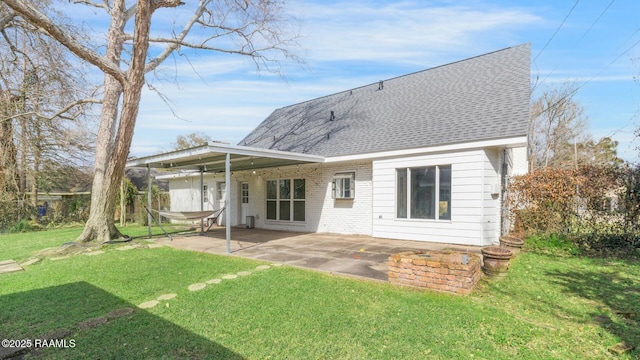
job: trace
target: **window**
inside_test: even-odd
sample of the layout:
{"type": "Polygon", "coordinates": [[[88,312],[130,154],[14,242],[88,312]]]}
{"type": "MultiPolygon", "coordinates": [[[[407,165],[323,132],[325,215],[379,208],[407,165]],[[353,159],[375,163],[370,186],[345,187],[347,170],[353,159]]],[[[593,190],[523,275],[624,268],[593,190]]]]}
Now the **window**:
{"type": "Polygon", "coordinates": [[[397,169],[397,218],[407,218],[407,189],[406,191],[407,183],[407,169],[397,169]]]}
{"type": "Polygon", "coordinates": [[[439,166],[408,168],[396,169],[396,218],[451,220],[451,165],[446,166],[439,166]]]}
{"type": "Polygon", "coordinates": [[[277,190],[278,184],[276,180],[267,181],[267,214],[266,218],[269,220],[277,220],[277,199],[278,201],[277,190]]]}
{"type": "Polygon", "coordinates": [[[202,198],[203,203],[208,203],[208,185],[203,185],[202,190],[202,198]]]}
{"type": "Polygon", "coordinates": [[[217,182],[217,200],[225,200],[226,194],[226,183],[224,182],[217,182]]]}
{"type": "Polygon", "coordinates": [[[305,185],[305,179],[294,179],[293,206],[293,221],[305,221],[305,194],[306,190],[305,185]]]}
{"type": "Polygon", "coordinates": [[[267,220],[296,221],[305,221],[305,179],[281,179],[279,180],[268,180],[266,183],[267,196],[266,197],[266,216],[267,220]]]}
{"type": "Polygon", "coordinates": [[[336,173],[333,178],[332,185],[332,197],[335,199],[353,199],[355,194],[354,192],[355,188],[355,174],[353,171],[348,173],[336,173]]]}
{"type": "Polygon", "coordinates": [[[291,216],[291,180],[288,179],[284,180],[279,180],[279,220],[290,220],[291,216]]]}
{"type": "Polygon", "coordinates": [[[249,202],[249,185],[250,184],[242,182],[244,183],[241,183],[241,203],[244,204],[248,204],[249,202]]]}

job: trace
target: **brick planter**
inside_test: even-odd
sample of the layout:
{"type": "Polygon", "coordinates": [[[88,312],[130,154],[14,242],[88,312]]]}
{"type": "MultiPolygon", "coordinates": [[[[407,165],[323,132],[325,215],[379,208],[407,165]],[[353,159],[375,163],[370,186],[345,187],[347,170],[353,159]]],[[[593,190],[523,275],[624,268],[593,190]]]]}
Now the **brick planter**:
{"type": "Polygon", "coordinates": [[[455,294],[469,294],[481,276],[481,261],[478,255],[465,253],[441,251],[411,251],[391,255],[389,259],[388,281],[393,284],[423,288],[455,294]],[[467,263],[463,264],[463,256],[467,256],[467,263]]]}

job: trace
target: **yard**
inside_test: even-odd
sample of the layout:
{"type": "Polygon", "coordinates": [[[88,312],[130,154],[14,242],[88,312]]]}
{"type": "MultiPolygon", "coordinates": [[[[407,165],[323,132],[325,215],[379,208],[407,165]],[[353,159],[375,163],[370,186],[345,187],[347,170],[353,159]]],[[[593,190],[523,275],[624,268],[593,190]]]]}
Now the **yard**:
{"type": "MultiPolygon", "coordinates": [[[[640,328],[636,314],[640,308],[640,263],[636,261],[553,256],[523,252],[513,262],[507,278],[499,281],[482,280],[471,296],[459,297],[395,287],[391,285],[339,277],[285,266],[273,266],[262,271],[255,268],[268,263],[238,258],[163,248],[140,248],[118,252],[118,245],[109,245],[97,256],[76,255],[59,260],[46,259],[29,267],[24,271],[0,275],[0,339],[37,339],[54,334],[65,336],[67,348],[52,347],[33,350],[28,356],[58,359],[129,358],[343,359],[489,358],[494,359],[566,359],[639,358],[640,350],[635,350],[619,356],[610,354],[608,348],[621,342],[640,346],[640,328]],[[166,294],[178,294],[149,309],[139,309],[138,305],[166,294]],[[222,278],[197,291],[189,291],[189,285],[222,278]],[[240,273],[233,280],[222,277],[240,273]]],[[[27,260],[34,251],[73,240],[80,228],[43,232],[0,236],[0,259],[27,260]]]]}

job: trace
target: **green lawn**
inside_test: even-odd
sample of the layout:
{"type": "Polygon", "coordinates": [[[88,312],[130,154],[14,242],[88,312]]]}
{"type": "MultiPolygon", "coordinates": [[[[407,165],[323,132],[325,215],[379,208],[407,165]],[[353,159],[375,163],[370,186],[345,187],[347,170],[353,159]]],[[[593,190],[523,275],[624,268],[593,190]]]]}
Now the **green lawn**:
{"type": "MultiPolygon", "coordinates": [[[[636,314],[640,306],[640,264],[636,262],[563,257],[523,253],[513,261],[507,278],[499,281],[482,281],[472,296],[460,297],[395,287],[385,284],[356,280],[283,266],[257,271],[255,267],[264,263],[244,259],[162,248],[119,251],[111,245],[104,254],[95,256],[75,255],[67,259],[55,261],[47,259],[20,272],[0,275],[0,338],[35,339],[46,333],[65,330],[67,340],[74,340],[74,347],[44,349],[31,355],[55,359],[148,359],[221,358],[244,359],[592,359],[614,358],[606,349],[621,341],[640,346],[640,328],[636,314]],[[116,318],[96,327],[84,327],[82,322],[124,307],[136,308],[131,314],[116,318]],[[252,271],[250,275],[222,281],[195,292],[188,291],[187,286],[242,271],[252,271]],[[176,297],[147,310],[138,309],[137,304],[174,292],[176,297]]],[[[24,252],[72,240],[80,229],[0,236],[0,260],[12,257],[29,258],[24,252]]],[[[632,359],[640,357],[640,352],[636,350],[615,358],[632,359]]]]}
{"type": "MultiPolygon", "coordinates": [[[[20,262],[27,259],[33,255],[36,251],[51,247],[56,247],[68,242],[74,241],[82,232],[82,228],[77,227],[48,231],[17,233],[13,234],[0,234],[0,260],[13,259],[20,262]]],[[[133,224],[125,227],[119,227],[122,233],[135,238],[133,239],[148,237],[148,227],[133,224]]],[[[166,224],[162,226],[167,232],[172,233],[186,229],[185,226],[166,224]]],[[[163,230],[156,226],[152,226],[152,234],[155,236],[164,236],[163,230]]]]}

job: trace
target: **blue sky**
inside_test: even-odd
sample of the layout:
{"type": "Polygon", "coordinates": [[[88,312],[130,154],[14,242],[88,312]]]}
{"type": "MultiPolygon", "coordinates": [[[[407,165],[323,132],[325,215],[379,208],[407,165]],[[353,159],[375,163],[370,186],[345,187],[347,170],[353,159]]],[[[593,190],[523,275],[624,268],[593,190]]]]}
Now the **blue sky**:
{"type": "Polygon", "coordinates": [[[538,82],[537,90],[560,85],[574,80],[580,88],[574,99],[582,104],[589,119],[590,132],[595,139],[610,136],[619,141],[619,155],[631,162],[640,161],[633,132],[640,124],[640,83],[634,80],[640,73],[640,51],[640,0],[578,0],[509,1],[486,0],[438,1],[322,1],[298,0],[290,3],[289,12],[299,20],[300,48],[294,51],[306,61],[303,65],[285,62],[282,69],[284,78],[265,71],[257,72],[254,64],[246,58],[208,53],[189,54],[187,63],[184,56],[171,58],[161,68],[157,77],[148,78],[169,100],[170,107],[154,92],[145,89],[130,155],[141,156],[169,150],[177,135],[200,131],[217,140],[236,144],[275,109],[284,106],[524,43],[532,43],[532,82],[538,82]]]}

